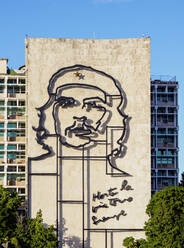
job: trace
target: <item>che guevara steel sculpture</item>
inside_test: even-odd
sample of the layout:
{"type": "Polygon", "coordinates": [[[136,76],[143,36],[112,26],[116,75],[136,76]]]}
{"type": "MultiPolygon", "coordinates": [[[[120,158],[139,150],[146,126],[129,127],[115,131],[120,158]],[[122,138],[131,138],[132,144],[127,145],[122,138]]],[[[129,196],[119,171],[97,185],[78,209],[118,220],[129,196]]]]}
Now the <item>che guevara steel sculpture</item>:
{"type": "MultiPolygon", "coordinates": [[[[110,173],[107,171],[105,172],[111,176],[118,176],[127,177],[132,175],[117,166],[116,162],[117,158],[123,157],[126,152],[125,142],[127,141],[128,133],[128,123],[130,118],[124,113],[125,103],[125,95],[118,81],[110,75],[102,71],[93,68],[89,66],[79,65],[75,65],[59,69],[50,79],[47,90],[48,92],[48,101],[42,106],[37,108],[39,119],[39,123],[37,127],[33,127],[33,129],[36,133],[36,140],[45,152],[39,156],[30,158],[30,160],[41,160],[54,155],[52,147],[47,143],[47,139],[53,136],[57,138],[60,145],[73,149],[82,151],[89,150],[98,145],[101,136],[106,137],[105,142],[107,147],[107,132],[108,124],[114,116],[118,116],[119,123],[115,127],[111,126],[112,129],[115,128],[120,130],[120,134],[118,138],[109,153],[106,148],[105,160],[110,168],[110,173]],[[104,83],[98,86],[98,82],[92,83],[88,83],[88,79],[85,73],[90,73],[102,78],[104,83]],[[74,79],[70,82],[58,83],[61,78],[68,74],[72,74],[74,79]],[[55,133],[51,132],[45,125],[49,118],[53,119],[55,133]],[[112,89],[115,89],[116,94],[108,93],[112,91],[106,85],[106,80],[110,81],[112,89]],[[47,110],[52,108],[52,116],[47,116],[47,110]],[[117,103],[115,109],[113,103],[115,98],[117,103]],[[77,79],[75,83],[75,78],[77,79]]],[[[60,155],[56,154],[58,160],[60,155]]],[[[83,155],[80,160],[84,160],[83,155]]],[[[86,159],[90,160],[90,156],[86,159]]],[[[83,238],[83,245],[84,243],[84,236],[83,238]]]]}

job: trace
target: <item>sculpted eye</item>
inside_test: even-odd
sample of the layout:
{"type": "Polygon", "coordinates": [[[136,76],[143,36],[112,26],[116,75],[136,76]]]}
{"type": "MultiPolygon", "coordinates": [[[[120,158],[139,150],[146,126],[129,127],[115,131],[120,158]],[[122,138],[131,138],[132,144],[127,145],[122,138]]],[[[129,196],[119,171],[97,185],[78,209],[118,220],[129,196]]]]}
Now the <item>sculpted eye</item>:
{"type": "Polygon", "coordinates": [[[85,102],[83,106],[84,107],[86,107],[87,111],[89,111],[93,108],[97,106],[95,101],[88,101],[90,102],[85,102]]]}
{"type": "Polygon", "coordinates": [[[66,99],[68,98],[63,98],[65,99],[61,99],[59,102],[59,105],[64,108],[71,107],[75,105],[75,99],[71,98],[66,99]]]}

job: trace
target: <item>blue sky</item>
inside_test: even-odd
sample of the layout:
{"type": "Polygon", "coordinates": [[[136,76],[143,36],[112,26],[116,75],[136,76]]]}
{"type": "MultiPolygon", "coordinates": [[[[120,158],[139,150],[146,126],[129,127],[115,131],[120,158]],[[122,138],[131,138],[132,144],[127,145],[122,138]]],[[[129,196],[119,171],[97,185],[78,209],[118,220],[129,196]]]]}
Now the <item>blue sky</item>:
{"type": "Polygon", "coordinates": [[[9,58],[9,68],[17,68],[25,63],[25,55],[24,40],[26,36],[31,37],[71,38],[107,38],[111,39],[116,38],[139,38],[143,35],[151,37],[151,74],[156,75],[167,75],[176,76],[179,83],[179,139],[180,153],[179,158],[180,168],[180,172],[184,171],[184,118],[182,117],[184,106],[184,76],[183,72],[184,68],[184,0],[12,0],[6,1],[0,0],[1,19],[0,46],[0,58],[9,58]]]}

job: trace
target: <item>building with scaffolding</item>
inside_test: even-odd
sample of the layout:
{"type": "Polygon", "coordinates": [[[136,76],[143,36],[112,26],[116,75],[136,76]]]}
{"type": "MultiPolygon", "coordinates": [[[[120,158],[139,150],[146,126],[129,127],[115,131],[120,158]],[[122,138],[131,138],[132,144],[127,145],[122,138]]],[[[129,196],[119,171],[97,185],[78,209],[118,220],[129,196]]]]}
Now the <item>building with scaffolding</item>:
{"type": "Polygon", "coordinates": [[[25,180],[26,162],[26,96],[26,90],[25,69],[25,65],[17,70],[11,70],[7,68],[8,59],[0,59],[0,183],[3,187],[7,188],[12,192],[16,191],[21,197],[23,201],[25,200],[26,190],[25,180]]]}
{"type": "Polygon", "coordinates": [[[152,76],[151,85],[151,165],[152,175],[152,194],[164,188],[172,185],[174,186],[178,184],[178,83],[175,77],[170,79],[167,77],[162,77],[155,79],[152,76]]]}

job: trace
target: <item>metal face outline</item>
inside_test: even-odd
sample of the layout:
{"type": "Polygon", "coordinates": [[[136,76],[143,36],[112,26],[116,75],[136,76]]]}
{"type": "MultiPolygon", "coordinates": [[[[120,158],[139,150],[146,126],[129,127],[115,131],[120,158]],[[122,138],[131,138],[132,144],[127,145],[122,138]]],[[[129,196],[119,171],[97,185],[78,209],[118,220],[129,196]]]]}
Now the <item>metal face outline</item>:
{"type": "MultiPolygon", "coordinates": [[[[73,119],[76,120],[72,125],[67,128],[67,130],[65,128],[65,133],[68,131],[75,132],[76,137],[81,137],[81,139],[85,139],[85,132],[87,136],[88,135],[92,134],[93,131],[98,131],[98,127],[100,126],[102,120],[106,113],[107,112],[105,107],[96,104],[96,100],[98,100],[103,103],[107,104],[105,92],[99,88],[97,87],[85,84],[73,83],[75,84],[68,84],[57,87],[56,92],[56,97],[59,90],[64,90],[67,88],[71,88],[73,89],[75,87],[79,88],[83,88],[97,90],[101,91],[104,95],[104,101],[102,98],[98,97],[92,97],[84,98],[82,104],[82,109],[87,105],[89,104],[89,108],[93,108],[103,112],[100,119],[94,124],[97,124],[96,128],[95,128],[87,123],[88,119],[86,116],[78,117],[73,115],[73,119]],[[81,128],[76,127],[76,123],[77,121],[82,122],[81,128]],[[85,102],[87,101],[92,101],[90,102],[85,102]]],[[[77,145],[73,145],[65,141],[63,137],[59,133],[57,128],[58,124],[58,117],[56,111],[57,106],[60,106],[65,105],[62,107],[68,107],[68,105],[73,106],[75,106],[75,99],[72,97],[68,97],[62,96],[57,99],[55,104],[54,105],[52,114],[53,114],[54,123],[55,127],[55,131],[58,136],[61,143],[66,146],[74,148],[86,148],[86,146],[92,142],[93,142],[93,140],[89,135],[87,138],[88,141],[83,144],[77,145]],[[67,105],[68,98],[70,103],[68,104],[67,105]]]]}
{"type": "MultiPolygon", "coordinates": [[[[53,152],[52,147],[48,146],[50,145],[45,144],[44,140],[48,137],[59,136],[56,134],[51,134],[46,130],[44,126],[44,122],[45,116],[44,111],[50,107],[55,100],[56,102],[56,93],[53,93],[53,90],[56,80],[65,74],[69,72],[78,72],[81,70],[85,70],[94,72],[110,79],[111,79],[114,84],[114,85],[118,90],[119,92],[120,102],[117,108],[118,113],[122,116],[123,122],[123,130],[122,134],[118,140],[117,141],[118,146],[119,144],[119,148],[114,149],[111,153],[106,156],[106,158],[108,161],[111,167],[119,172],[117,175],[131,176],[127,173],[116,167],[115,162],[114,164],[115,159],[121,156],[122,149],[124,146],[124,139],[126,134],[127,128],[126,130],[127,125],[128,115],[123,114],[120,108],[123,102],[123,97],[122,95],[120,86],[118,85],[118,81],[115,79],[110,75],[102,71],[98,70],[95,69],[89,66],[79,65],[81,64],[77,64],[72,66],[66,67],[60,69],[54,74],[53,75],[49,81],[49,84],[47,89],[49,97],[48,101],[44,105],[39,108],[35,108],[41,112],[37,115],[40,117],[38,127],[32,127],[33,129],[36,133],[36,139],[37,143],[41,145],[43,150],[44,150],[48,151],[46,153],[38,156],[29,158],[31,160],[41,160],[46,158],[50,156],[52,156],[53,152]]],[[[96,86],[93,87],[97,89],[97,90],[101,90],[104,93],[105,97],[105,102],[107,102],[107,96],[111,96],[104,91],[96,86]]],[[[65,84],[67,85],[62,85],[65,86],[74,86],[78,84],[65,84]]],[[[88,87],[88,85],[84,84],[83,83],[84,87],[88,87]]],[[[84,146],[80,146],[84,148],[85,148],[85,144],[84,146]]],[[[56,92],[59,87],[57,87],[56,92]]],[[[54,112],[53,115],[54,117],[54,112]]]]}

